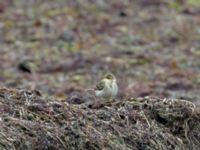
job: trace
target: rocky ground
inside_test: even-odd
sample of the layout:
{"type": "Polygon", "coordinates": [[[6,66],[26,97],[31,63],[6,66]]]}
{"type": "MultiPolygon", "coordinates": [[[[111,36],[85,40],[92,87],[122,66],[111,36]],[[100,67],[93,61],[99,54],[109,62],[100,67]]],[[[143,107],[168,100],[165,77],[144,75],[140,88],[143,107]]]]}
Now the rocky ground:
{"type": "Polygon", "coordinates": [[[119,98],[124,97],[141,97],[149,95],[164,98],[177,98],[186,99],[197,103],[200,98],[200,29],[200,18],[199,20],[200,9],[198,0],[179,1],[157,0],[147,1],[149,0],[108,0],[110,1],[102,0],[97,1],[89,0],[60,0],[56,1],[44,0],[8,0],[0,2],[0,63],[0,68],[1,72],[0,81],[0,86],[4,87],[41,90],[44,93],[56,96],[62,98],[69,97],[75,93],[83,92],[86,89],[93,88],[97,80],[106,72],[111,71],[117,76],[120,89],[119,98]]]}

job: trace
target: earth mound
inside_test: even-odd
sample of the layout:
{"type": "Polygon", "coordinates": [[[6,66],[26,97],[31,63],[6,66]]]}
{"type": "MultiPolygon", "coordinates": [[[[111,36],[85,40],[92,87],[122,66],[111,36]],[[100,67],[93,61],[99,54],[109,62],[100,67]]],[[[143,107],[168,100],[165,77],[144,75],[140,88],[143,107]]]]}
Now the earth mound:
{"type": "Polygon", "coordinates": [[[173,99],[161,99],[153,97],[135,98],[129,98],[125,100],[117,100],[103,104],[98,107],[93,107],[95,103],[72,104],[67,101],[56,100],[56,98],[42,96],[39,91],[32,91],[1,88],[0,93],[0,149],[14,149],[18,150],[31,149],[41,149],[45,150],[50,149],[60,149],[81,150],[85,149],[90,150],[106,149],[115,150],[167,150],[171,149],[182,150],[186,149],[195,150],[200,147],[200,110],[193,103],[185,100],[173,99]]]}

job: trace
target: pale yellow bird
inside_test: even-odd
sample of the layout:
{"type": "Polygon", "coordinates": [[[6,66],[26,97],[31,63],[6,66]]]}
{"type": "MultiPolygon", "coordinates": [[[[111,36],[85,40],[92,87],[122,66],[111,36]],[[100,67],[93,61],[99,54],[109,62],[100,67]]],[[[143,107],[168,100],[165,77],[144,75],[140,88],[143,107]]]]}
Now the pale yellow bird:
{"type": "Polygon", "coordinates": [[[116,96],[118,92],[118,88],[117,81],[114,75],[110,73],[107,73],[103,78],[102,80],[97,83],[95,88],[94,91],[95,89],[95,94],[97,97],[101,97],[105,99],[112,99],[116,96]]]}

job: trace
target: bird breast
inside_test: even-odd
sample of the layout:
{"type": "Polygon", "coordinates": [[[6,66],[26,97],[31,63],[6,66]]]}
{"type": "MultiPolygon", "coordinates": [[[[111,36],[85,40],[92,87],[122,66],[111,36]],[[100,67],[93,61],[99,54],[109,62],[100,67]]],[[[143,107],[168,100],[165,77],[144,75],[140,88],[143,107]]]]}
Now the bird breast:
{"type": "Polygon", "coordinates": [[[95,92],[96,96],[100,97],[109,98],[116,96],[118,91],[118,87],[116,83],[116,81],[111,82],[113,83],[107,82],[105,82],[105,85],[103,89],[101,90],[96,90],[95,92]]]}

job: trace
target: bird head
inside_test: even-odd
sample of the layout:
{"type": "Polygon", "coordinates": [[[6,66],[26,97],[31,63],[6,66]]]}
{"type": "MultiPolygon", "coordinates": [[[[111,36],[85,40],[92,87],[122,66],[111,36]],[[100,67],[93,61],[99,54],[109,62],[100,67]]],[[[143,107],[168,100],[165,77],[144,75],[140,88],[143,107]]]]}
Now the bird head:
{"type": "Polygon", "coordinates": [[[115,81],[116,80],[115,76],[111,73],[107,73],[104,77],[104,79],[110,80],[111,81],[115,81]]]}

